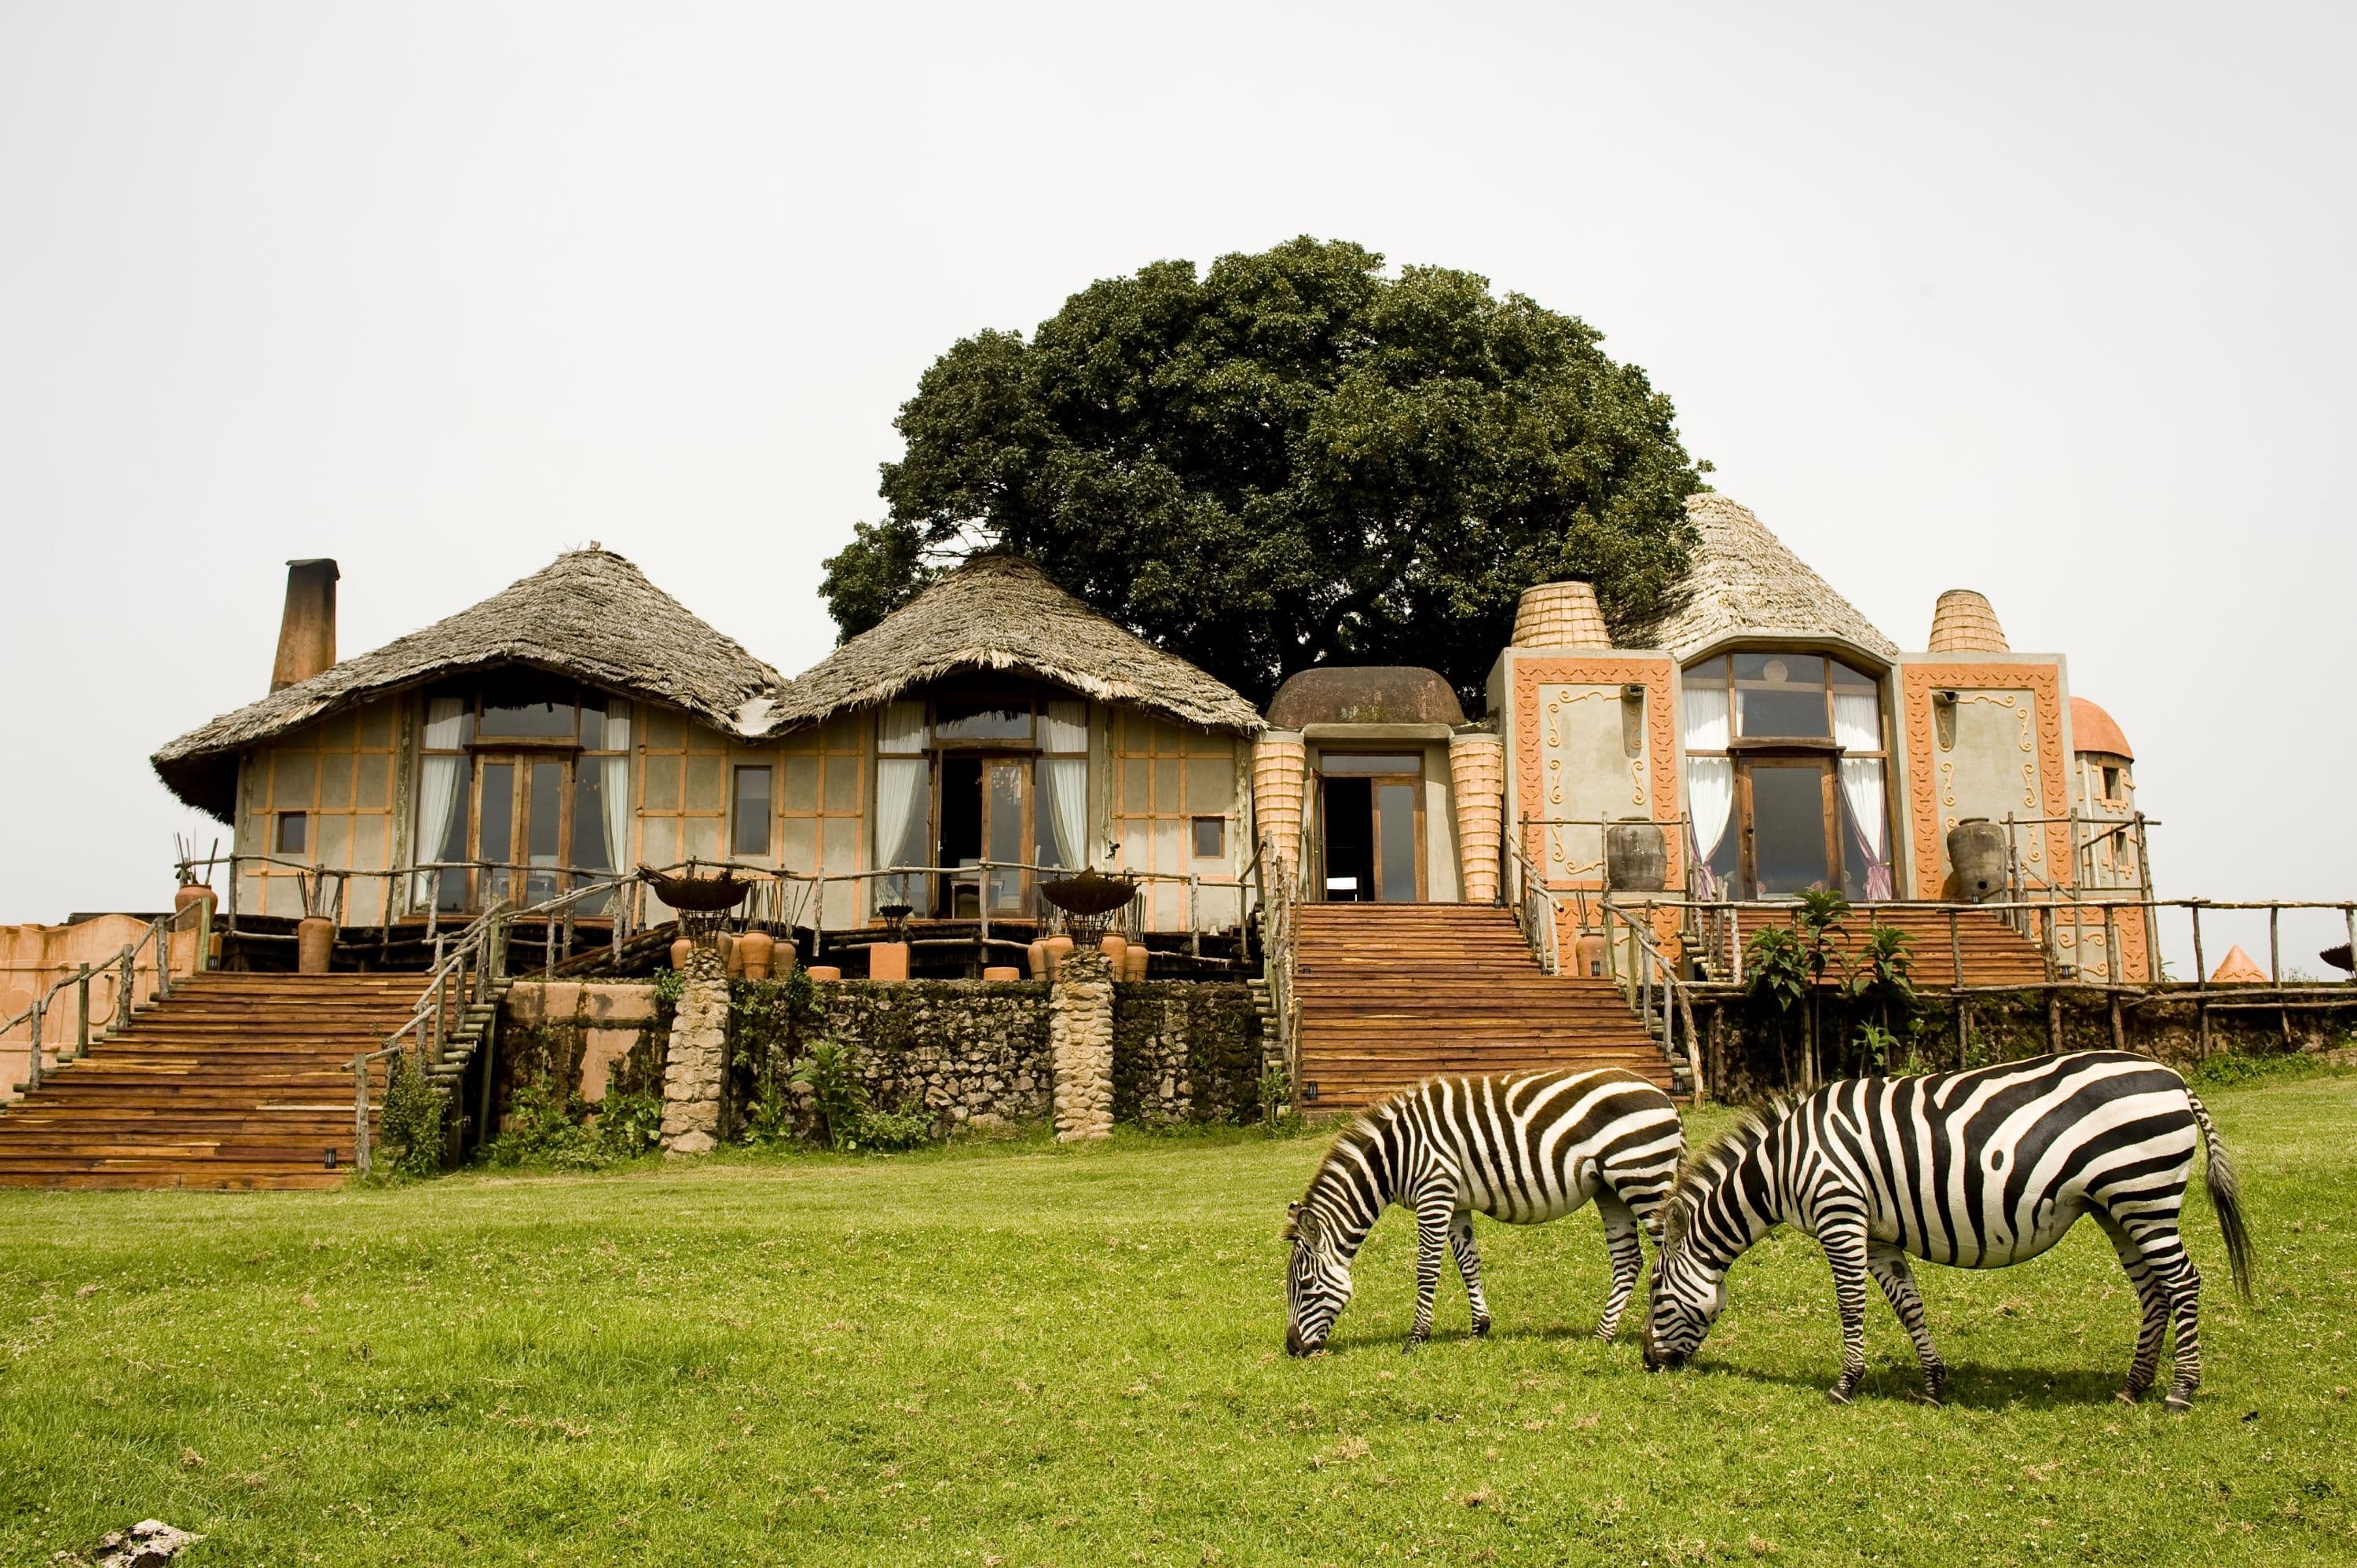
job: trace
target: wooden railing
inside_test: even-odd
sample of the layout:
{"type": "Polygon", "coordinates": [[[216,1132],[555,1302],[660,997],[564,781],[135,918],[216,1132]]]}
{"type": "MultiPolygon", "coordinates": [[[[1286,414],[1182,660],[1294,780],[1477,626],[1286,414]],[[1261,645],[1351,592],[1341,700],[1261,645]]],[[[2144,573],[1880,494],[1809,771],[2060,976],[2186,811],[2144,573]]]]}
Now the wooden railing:
{"type": "Polygon", "coordinates": [[[354,1075],[355,1154],[357,1168],[365,1176],[371,1167],[369,1087],[369,1067],[409,1048],[421,1077],[439,1063],[450,1034],[450,1015],[454,1008],[462,1015],[466,1005],[488,1000],[491,985],[500,977],[502,963],[502,904],[481,914],[454,940],[437,949],[436,962],[411,1017],[389,1036],[378,1049],[354,1057],[349,1064],[354,1075]]]}
{"type": "Polygon", "coordinates": [[[1246,873],[1256,873],[1261,895],[1258,904],[1264,971],[1288,1082],[1297,1093],[1299,1083],[1299,1012],[1295,988],[1299,898],[1293,871],[1275,853],[1272,843],[1264,843],[1256,851],[1246,873]]]}
{"type": "Polygon", "coordinates": [[[152,919],[133,940],[124,945],[114,958],[95,968],[85,961],[50,985],[17,1015],[0,1023],[0,1039],[21,1026],[28,1026],[29,1057],[25,1090],[38,1090],[45,1077],[45,1023],[55,996],[70,986],[76,993],[75,1031],[72,1053],[60,1053],[60,1065],[88,1051],[91,1044],[91,983],[102,969],[116,969],[113,1022],[102,1026],[102,1035],[129,1027],[136,1002],[138,954],[152,946],[155,983],[151,999],[167,998],[172,988],[171,938],[192,924],[196,933],[191,970],[205,968],[210,942],[210,901],[199,900],[152,919]]]}

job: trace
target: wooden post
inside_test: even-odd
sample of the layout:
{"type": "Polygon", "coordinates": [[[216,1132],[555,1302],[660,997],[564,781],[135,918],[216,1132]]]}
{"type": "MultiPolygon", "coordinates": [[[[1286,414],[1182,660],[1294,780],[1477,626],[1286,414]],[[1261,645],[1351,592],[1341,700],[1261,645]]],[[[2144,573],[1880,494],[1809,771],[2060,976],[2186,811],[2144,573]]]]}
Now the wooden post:
{"type": "Polygon", "coordinates": [[[2058,985],[2049,985],[2047,994],[2048,1029],[2050,1051],[2059,1053],[2065,1049],[2062,1036],[2061,989],[2058,985]]]}
{"type": "Polygon", "coordinates": [[[86,961],[79,965],[77,979],[78,1015],[76,1053],[77,1057],[87,1055],[91,1046],[90,1016],[91,1013],[90,1000],[91,967],[86,961]]]}
{"type": "Polygon", "coordinates": [[[119,968],[115,1028],[127,1029],[132,1019],[134,990],[135,982],[135,949],[127,943],[122,950],[117,961],[119,968]]]}
{"type": "Polygon", "coordinates": [[[2121,988],[2123,979],[2118,953],[2116,906],[2107,902],[2104,907],[2107,993],[2109,1018],[2113,1049],[2125,1051],[2126,1047],[2121,988]]]}
{"type": "Polygon", "coordinates": [[[354,1060],[355,1084],[355,1161],[358,1170],[364,1176],[369,1173],[371,1165],[371,1151],[368,1106],[368,1069],[366,1058],[364,1054],[354,1060]]]}
{"type": "Polygon", "coordinates": [[[2270,981],[2277,993],[2279,1030],[2287,1048],[2291,1043],[2287,1007],[2284,1004],[2281,991],[2282,978],[2280,964],[2279,905],[2271,904],[2269,909],[2270,981]]]}
{"type": "Polygon", "coordinates": [[[1725,1034],[1724,1024],[1726,1009],[1723,1004],[1712,1007],[1709,1034],[1710,1041],[1710,1059],[1720,1072],[1720,1085],[1713,1088],[1714,1094],[1724,1082],[1725,1034]]]}
{"type": "Polygon", "coordinates": [[[2208,974],[2201,937],[2201,905],[2198,900],[2190,905],[2193,949],[2197,973],[2195,979],[2199,1058],[2205,1059],[2210,1053],[2210,1038],[2206,1000],[2208,974]]]}
{"type": "Polygon", "coordinates": [[[1188,917],[1189,930],[1189,956],[1200,960],[1201,927],[1200,902],[1200,879],[1199,875],[1190,874],[1189,877],[1188,900],[1188,917]]]}
{"type": "Polygon", "coordinates": [[[41,1089],[43,1075],[43,1026],[46,1008],[46,995],[37,995],[31,1003],[29,1023],[30,1040],[27,1078],[26,1087],[28,1093],[41,1089]]]}
{"type": "Polygon", "coordinates": [[[1960,990],[1963,983],[1959,912],[1952,906],[1948,910],[1948,919],[1952,961],[1952,988],[1960,990]]]}
{"type": "Polygon", "coordinates": [[[1730,903],[1728,908],[1730,941],[1732,956],[1732,981],[1738,987],[1743,983],[1743,949],[1740,932],[1740,908],[1738,904],[1730,903]]]}

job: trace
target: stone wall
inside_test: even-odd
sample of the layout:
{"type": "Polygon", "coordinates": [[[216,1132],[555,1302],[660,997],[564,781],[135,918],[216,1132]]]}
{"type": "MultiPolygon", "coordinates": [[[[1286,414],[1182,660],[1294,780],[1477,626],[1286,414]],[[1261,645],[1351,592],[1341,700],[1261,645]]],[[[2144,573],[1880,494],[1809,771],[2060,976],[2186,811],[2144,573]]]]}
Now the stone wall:
{"type": "MultiPolygon", "coordinates": [[[[816,987],[822,1018],[811,1034],[856,1047],[870,1101],[877,1110],[929,1112],[942,1127],[1046,1122],[1051,1114],[1050,986],[1033,982],[923,981],[895,983],[844,981],[816,987]]],[[[1256,1118],[1264,1043],[1249,990],[1243,983],[1146,981],[1114,987],[1114,1115],[1122,1123],[1217,1122],[1256,1118]]],[[[663,1079],[662,1043],[651,983],[519,983],[511,991],[501,1019],[500,1104],[505,1106],[517,1069],[510,1045],[533,1042],[533,1070],[553,1070],[560,1090],[596,1103],[625,1064],[644,1058],[652,1085],[663,1079]]]]}
{"type": "Polygon", "coordinates": [[[1133,1123],[1218,1122],[1254,1119],[1260,1114],[1259,1079],[1263,1068],[1262,1026],[1248,988],[1242,984],[1147,981],[1116,987],[1114,1047],[1114,1113],[1117,1122],[1133,1123]]]}

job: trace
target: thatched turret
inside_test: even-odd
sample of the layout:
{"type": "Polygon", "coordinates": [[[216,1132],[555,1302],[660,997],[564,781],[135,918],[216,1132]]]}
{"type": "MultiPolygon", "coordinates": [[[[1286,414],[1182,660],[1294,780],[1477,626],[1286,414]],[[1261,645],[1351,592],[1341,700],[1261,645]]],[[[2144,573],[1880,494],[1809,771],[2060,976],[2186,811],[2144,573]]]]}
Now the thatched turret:
{"type": "Polygon", "coordinates": [[[774,730],[801,727],[853,709],[878,705],[934,680],[962,671],[1000,671],[1045,681],[1103,701],[1143,708],[1204,727],[1253,733],[1263,727],[1259,713],[1239,693],[1185,660],[1152,646],[1068,594],[1031,562],[1004,554],[971,558],[876,626],[852,639],[797,679],[770,726],[774,730]]]}
{"type": "Polygon", "coordinates": [[[1938,653],[2003,653],[2011,650],[1988,598],[1977,591],[1959,588],[1943,591],[1937,599],[1933,622],[1926,647],[1928,651],[1938,653]]]}

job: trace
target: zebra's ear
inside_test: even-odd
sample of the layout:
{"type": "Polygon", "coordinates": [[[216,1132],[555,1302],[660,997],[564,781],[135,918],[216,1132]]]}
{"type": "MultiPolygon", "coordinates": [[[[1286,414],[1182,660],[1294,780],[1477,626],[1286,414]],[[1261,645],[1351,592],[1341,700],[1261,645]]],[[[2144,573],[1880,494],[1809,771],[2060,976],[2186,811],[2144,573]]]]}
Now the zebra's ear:
{"type": "Polygon", "coordinates": [[[1297,1240],[1298,1236],[1298,1221],[1304,1207],[1298,1200],[1288,1204],[1288,1218],[1281,1231],[1281,1238],[1288,1241],[1297,1240]]]}

